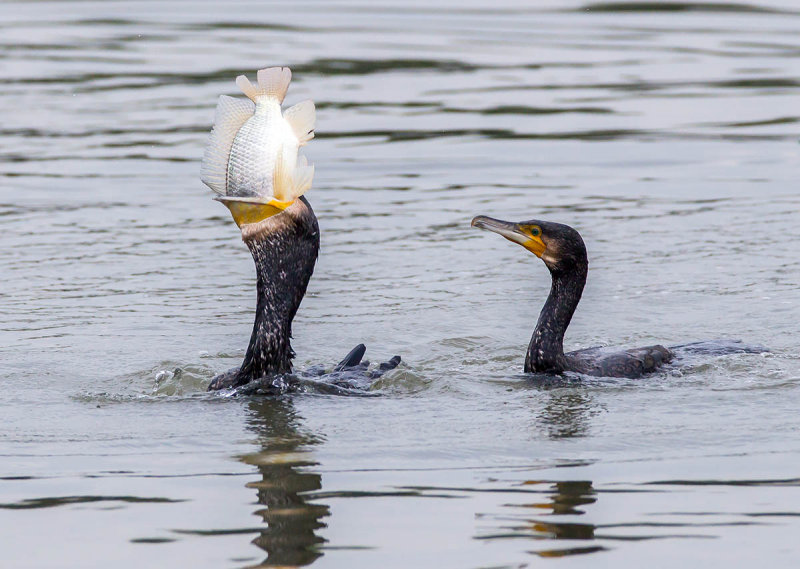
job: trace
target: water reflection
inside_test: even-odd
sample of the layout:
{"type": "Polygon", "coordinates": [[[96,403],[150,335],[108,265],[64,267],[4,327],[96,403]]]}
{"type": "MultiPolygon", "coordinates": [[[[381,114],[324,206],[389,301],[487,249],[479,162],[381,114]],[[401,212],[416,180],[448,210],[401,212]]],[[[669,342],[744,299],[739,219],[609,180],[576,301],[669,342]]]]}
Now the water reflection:
{"type": "MultiPolygon", "coordinates": [[[[550,510],[549,515],[584,515],[585,511],[577,507],[596,503],[596,494],[591,481],[559,481],[552,484],[552,493],[547,496],[547,502],[535,503],[521,505],[517,506],[550,510]]],[[[538,485],[543,483],[538,481],[527,481],[524,485],[538,485]]]]}
{"type": "Polygon", "coordinates": [[[550,439],[557,439],[583,437],[589,433],[590,419],[596,411],[592,398],[588,393],[574,388],[557,388],[549,391],[547,400],[537,415],[537,419],[544,427],[550,439]]]}
{"type": "MultiPolygon", "coordinates": [[[[577,523],[571,520],[557,521],[539,519],[539,516],[578,516],[586,513],[581,507],[593,504],[597,501],[597,495],[591,481],[547,481],[532,480],[522,483],[526,487],[531,487],[530,492],[542,491],[545,495],[544,501],[516,504],[507,504],[507,507],[523,512],[499,517],[504,531],[493,535],[484,536],[484,539],[511,538],[519,538],[539,540],[563,540],[594,541],[598,537],[594,534],[598,526],[588,523],[577,523]],[[535,519],[530,516],[529,509],[539,510],[535,519]],[[547,490],[535,488],[544,485],[550,485],[547,490]]],[[[589,546],[552,548],[530,552],[543,557],[559,557],[603,551],[605,547],[598,545],[589,546]]]]}
{"type": "MultiPolygon", "coordinates": [[[[558,481],[551,485],[552,494],[547,495],[547,502],[521,505],[517,507],[532,507],[549,510],[546,515],[561,516],[567,516],[582,515],[586,512],[578,507],[593,504],[597,501],[597,496],[591,481],[558,481]]],[[[569,540],[579,540],[584,541],[596,539],[595,533],[597,526],[593,524],[585,523],[526,520],[526,525],[517,529],[536,539],[569,540]]],[[[552,548],[530,552],[541,557],[562,557],[599,552],[607,549],[602,546],[596,545],[585,547],[572,547],[552,548]]],[[[543,484],[540,482],[526,482],[526,485],[533,484],[543,484]]]]}
{"type": "Polygon", "coordinates": [[[262,451],[242,457],[242,461],[256,467],[263,477],[260,481],[248,483],[246,487],[256,489],[259,504],[265,506],[254,513],[262,518],[268,527],[252,542],[268,554],[267,558],[255,567],[272,567],[276,566],[297,567],[310,565],[323,554],[317,547],[326,540],[317,535],[316,531],[327,526],[322,520],[331,514],[327,505],[308,503],[306,493],[321,490],[321,475],[311,469],[317,464],[308,449],[319,443],[318,437],[304,430],[290,400],[284,399],[254,399],[249,404],[250,416],[247,423],[258,435],[262,451]]]}

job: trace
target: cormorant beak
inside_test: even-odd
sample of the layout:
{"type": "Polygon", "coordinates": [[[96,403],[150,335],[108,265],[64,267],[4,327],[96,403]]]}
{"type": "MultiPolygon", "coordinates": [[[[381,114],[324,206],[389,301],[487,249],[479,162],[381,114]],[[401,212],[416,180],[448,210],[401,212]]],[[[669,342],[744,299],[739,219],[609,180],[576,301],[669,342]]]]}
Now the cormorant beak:
{"type": "Polygon", "coordinates": [[[491,231],[500,235],[508,240],[521,245],[533,253],[538,257],[541,258],[546,249],[546,244],[542,241],[540,231],[538,235],[533,235],[530,227],[521,224],[499,220],[486,216],[477,216],[471,221],[471,226],[491,231]]]}
{"type": "Polygon", "coordinates": [[[216,196],[212,198],[226,205],[231,212],[234,220],[240,228],[244,225],[256,223],[270,217],[282,212],[293,204],[295,200],[286,202],[273,199],[266,200],[250,197],[216,196]]]}

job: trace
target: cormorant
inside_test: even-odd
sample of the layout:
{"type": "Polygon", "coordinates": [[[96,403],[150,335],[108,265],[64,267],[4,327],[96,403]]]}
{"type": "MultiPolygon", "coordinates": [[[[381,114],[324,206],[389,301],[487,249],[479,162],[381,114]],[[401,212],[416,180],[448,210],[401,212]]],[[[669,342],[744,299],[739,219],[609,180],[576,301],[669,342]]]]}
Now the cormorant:
{"type": "MultiPolygon", "coordinates": [[[[271,392],[289,387],[282,377],[292,372],[291,324],[305,293],[317,259],[320,239],[317,219],[309,203],[303,195],[312,185],[314,168],[298,150],[314,138],[315,107],[312,101],[303,101],[283,111],[281,107],[293,75],[288,67],[274,67],[258,70],[256,86],[242,74],[235,81],[248,99],[239,99],[222,95],[218,101],[214,124],[207,143],[201,166],[201,180],[217,194],[216,199],[228,207],[255,261],[257,276],[257,303],[254,327],[242,366],[215,377],[208,390],[242,386],[256,380],[268,379],[263,388],[271,392]]],[[[375,371],[368,372],[362,358],[366,348],[359,344],[334,370],[334,374],[326,378],[334,385],[363,387],[363,378],[373,378],[398,365],[400,358],[396,356],[375,371]],[[355,372],[357,379],[347,377],[347,372],[355,372]]],[[[315,376],[326,375],[319,367],[305,374],[315,376]]]]}
{"type": "MultiPolygon", "coordinates": [[[[302,196],[295,200],[291,205],[276,213],[274,205],[240,199],[231,200],[223,195],[216,198],[229,207],[255,262],[257,277],[257,302],[254,326],[242,366],[214,377],[208,391],[241,386],[252,381],[291,373],[294,354],[290,344],[292,321],[304,296],[318,256],[320,235],[317,219],[308,200],[302,196]]],[[[362,361],[365,350],[364,344],[359,344],[329,374],[331,384],[344,387],[363,386],[363,379],[374,379],[398,365],[401,357],[396,356],[373,371],[367,371],[368,362],[362,361]]],[[[318,368],[305,374],[314,377],[326,375],[318,368]]]]}
{"type": "Polygon", "coordinates": [[[264,376],[290,373],[292,369],[291,361],[294,355],[290,343],[292,321],[304,296],[318,256],[320,236],[317,219],[306,197],[300,197],[280,214],[272,215],[254,223],[241,224],[242,238],[252,255],[256,266],[257,284],[257,300],[255,321],[249,345],[241,367],[215,377],[209,386],[209,390],[240,386],[264,376]]]}
{"type": "Polygon", "coordinates": [[[564,335],[582,295],[587,276],[588,264],[586,249],[580,234],[570,226],[546,221],[532,220],[516,223],[499,220],[484,216],[477,216],[471,222],[472,226],[494,232],[532,252],[543,261],[551,273],[552,283],[549,295],[540,314],[527,351],[524,369],[526,373],[557,374],[568,371],[594,376],[636,378],[656,370],[673,359],[678,351],[718,355],[734,353],[754,353],[766,350],[760,347],[748,347],[737,341],[717,341],[699,342],[666,348],[662,344],[614,352],[604,348],[591,348],[565,353],[563,349],[564,335]]]}

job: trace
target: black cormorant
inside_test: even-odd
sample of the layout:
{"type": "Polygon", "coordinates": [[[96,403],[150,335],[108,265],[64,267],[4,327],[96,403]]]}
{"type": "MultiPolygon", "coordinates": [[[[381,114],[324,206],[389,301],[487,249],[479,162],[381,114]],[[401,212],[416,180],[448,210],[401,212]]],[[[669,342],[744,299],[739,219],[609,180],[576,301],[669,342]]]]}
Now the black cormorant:
{"type": "MultiPolygon", "coordinates": [[[[636,378],[655,370],[674,359],[674,351],[660,345],[611,352],[602,348],[592,348],[564,353],[563,346],[564,335],[581,297],[587,277],[588,263],[585,245],[579,233],[573,228],[563,224],[534,220],[517,223],[503,221],[484,216],[477,216],[472,221],[472,226],[497,233],[509,240],[521,245],[543,260],[551,274],[552,282],[550,293],[541,312],[530,342],[525,359],[525,372],[558,374],[567,370],[593,376],[636,378]]],[[[705,342],[680,347],[692,351],[722,353],[753,351],[734,343],[723,344],[717,349],[705,342]]]]}
{"type": "MultiPolygon", "coordinates": [[[[294,353],[291,347],[292,321],[304,296],[318,256],[320,235],[317,219],[310,204],[305,197],[300,197],[284,209],[276,209],[275,204],[286,205],[274,201],[270,205],[257,200],[235,199],[219,196],[215,198],[229,207],[255,262],[257,278],[257,302],[254,326],[242,366],[216,376],[207,389],[212,390],[242,386],[252,381],[291,373],[294,353]]],[[[353,349],[334,369],[333,383],[350,386],[346,372],[351,371],[358,375],[373,379],[399,364],[400,357],[396,356],[372,372],[366,371],[367,362],[361,362],[366,348],[362,344],[353,349]]],[[[311,372],[312,376],[321,376],[321,372],[311,372]]]]}

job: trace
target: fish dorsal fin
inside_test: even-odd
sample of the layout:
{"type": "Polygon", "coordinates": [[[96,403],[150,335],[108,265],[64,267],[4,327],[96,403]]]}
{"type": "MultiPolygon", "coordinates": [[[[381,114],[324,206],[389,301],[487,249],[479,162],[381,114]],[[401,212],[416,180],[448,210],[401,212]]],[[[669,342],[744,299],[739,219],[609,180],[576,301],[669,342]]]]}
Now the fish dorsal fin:
{"type": "Polygon", "coordinates": [[[283,102],[291,80],[291,70],[287,67],[274,67],[257,71],[257,85],[252,84],[244,74],[236,78],[236,84],[248,98],[255,102],[262,97],[275,98],[279,104],[283,102]]]}
{"type": "Polygon", "coordinates": [[[236,135],[242,126],[254,113],[255,105],[251,100],[229,97],[224,95],[219,97],[215,115],[214,125],[205,149],[201,165],[201,180],[215,192],[219,194],[225,194],[227,187],[227,179],[228,165],[231,149],[236,135]]]}
{"type": "Polygon", "coordinates": [[[314,174],[314,165],[309,165],[305,156],[299,155],[294,170],[290,170],[289,166],[283,156],[282,149],[277,155],[273,177],[273,195],[274,199],[285,202],[292,201],[298,198],[311,188],[314,174]]]}
{"type": "Polygon", "coordinates": [[[315,119],[315,106],[312,100],[307,100],[299,103],[291,107],[284,112],[284,118],[290,125],[299,142],[299,146],[303,146],[314,137],[315,119]]]}

